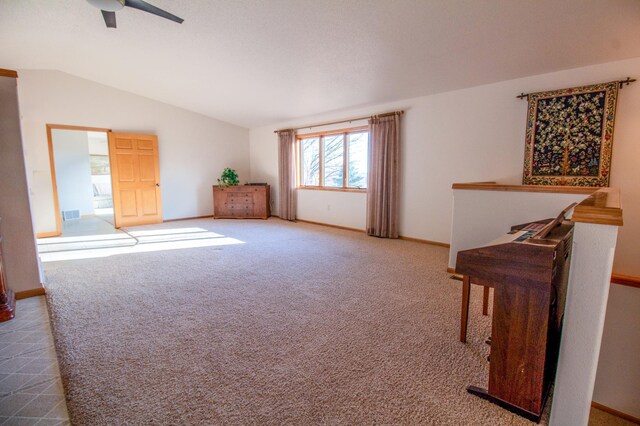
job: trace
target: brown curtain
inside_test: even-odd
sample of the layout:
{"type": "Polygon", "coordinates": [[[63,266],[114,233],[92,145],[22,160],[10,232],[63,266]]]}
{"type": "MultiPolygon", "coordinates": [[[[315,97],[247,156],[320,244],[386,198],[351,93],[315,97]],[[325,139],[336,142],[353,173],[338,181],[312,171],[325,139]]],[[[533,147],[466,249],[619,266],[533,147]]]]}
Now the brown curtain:
{"type": "Polygon", "coordinates": [[[369,121],[369,171],[367,195],[367,233],[372,236],[390,238],[398,238],[399,204],[399,177],[400,135],[400,112],[380,117],[373,116],[369,121]]]}
{"type": "Polygon", "coordinates": [[[279,166],[279,215],[281,219],[294,221],[296,218],[297,203],[296,196],[295,140],[295,133],[292,129],[278,132],[279,166]]]}

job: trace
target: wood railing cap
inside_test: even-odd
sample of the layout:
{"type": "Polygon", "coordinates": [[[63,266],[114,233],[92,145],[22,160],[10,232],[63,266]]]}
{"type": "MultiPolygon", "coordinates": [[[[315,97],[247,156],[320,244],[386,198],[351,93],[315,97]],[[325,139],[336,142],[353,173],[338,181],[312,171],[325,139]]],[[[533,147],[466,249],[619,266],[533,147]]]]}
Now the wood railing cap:
{"type": "Polygon", "coordinates": [[[559,193],[580,194],[592,194],[595,188],[574,186],[557,186],[535,185],[514,185],[498,184],[495,182],[471,182],[469,183],[453,183],[452,189],[457,190],[477,190],[500,191],[525,192],[559,193]]]}
{"type": "Polygon", "coordinates": [[[17,72],[13,70],[5,69],[0,68],[0,76],[8,77],[17,78],[18,76],[17,72]]]}
{"type": "Polygon", "coordinates": [[[576,206],[571,220],[575,222],[610,225],[623,226],[623,211],[621,207],[620,194],[618,188],[600,188],[576,206]]]}

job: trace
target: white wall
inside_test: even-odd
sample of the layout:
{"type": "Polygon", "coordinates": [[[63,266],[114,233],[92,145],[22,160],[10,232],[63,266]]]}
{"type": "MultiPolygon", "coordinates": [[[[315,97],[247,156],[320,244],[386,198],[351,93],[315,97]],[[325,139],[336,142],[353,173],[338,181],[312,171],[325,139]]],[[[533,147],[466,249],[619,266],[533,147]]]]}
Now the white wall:
{"type": "MultiPolygon", "coordinates": [[[[352,118],[404,108],[403,131],[400,235],[449,243],[452,212],[452,184],[456,182],[497,181],[507,184],[521,184],[523,165],[527,102],[514,97],[520,93],[564,88],[640,76],[640,58],[626,60],[508,81],[430,96],[353,109],[278,123],[250,130],[251,171],[253,180],[271,182],[276,215],[278,198],[277,139],[272,130],[352,118]]],[[[619,91],[613,149],[611,186],[620,188],[625,225],[619,229],[613,272],[640,277],[639,247],[640,233],[640,122],[640,81],[619,91]]],[[[639,411],[636,349],[640,342],[636,318],[640,299],[640,290],[633,288],[625,293],[625,304],[613,297],[608,306],[599,371],[605,378],[598,377],[593,400],[631,414],[639,411]],[[608,317],[619,317],[611,321],[624,324],[624,329],[612,336],[608,317]],[[628,395],[635,396],[632,412],[628,395]],[[627,395],[621,399],[615,395],[627,395]]],[[[325,193],[317,192],[305,194],[300,190],[298,212],[304,220],[317,205],[319,222],[352,227],[358,214],[364,224],[364,206],[359,194],[325,193]],[[349,203],[353,208],[348,215],[327,215],[326,205],[349,203]]],[[[499,205],[495,209],[504,209],[510,206],[499,205]]]]}
{"type": "Polygon", "coordinates": [[[55,217],[45,124],[49,123],[106,128],[115,131],[158,134],[160,169],[164,219],[172,219],[208,215],[212,214],[212,186],[225,167],[236,168],[242,182],[249,180],[249,135],[246,129],[165,104],[56,71],[20,70],[19,74],[18,91],[22,114],[22,127],[35,227],[38,233],[55,231],[55,217]]]}
{"type": "Polygon", "coordinates": [[[612,285],[610,289],[595,386],[593,400],[640,419],[640,363],[637,358],[640,351],[640,299],[640,289],[621,285],[612,285]]]}
{"type": "Polygon", "coordinates": [[[366,193],[339,192],[329,191],[307,190],[298,190],[298,209],[297,214],[299,219],[322,223],[339,223],[339,226],[362,230],[366,230],[366,193]]]}
{"type": "Polygon", "coordinates": [[[79,210],[81,216],[94,214],[93,203],[93,195],[88,135],[86,131],[52,129],[52,139],[59,205],[60,211],[79,210]]]}
{"type": "MultiPolygon", "coordinates": [[[[554,426],[574,425],[579,426],[587,426],[593,395],[606,312],[618,227],[614,225],[607,225],[579,222],[575,222],[571,258],[562,331],[549,425],[554,426]]],[[[622,375],[618,388],[629,388],[635,385],[624,381],[628,378],[622,375]]],[[[611,408],[619,409],[618,401],[613,401],[611,408]]]]}
{"type": "Polygon", "coordinates": [[[448,267],[455,269],[458,251],[482,246],[508,232],[511,225],[522,224],[546,218],[554,218],[565,208],[574,202],[579,203],[586,198],[589,194],[579,194],[503,191],[477,190],[463,190],[457,189],[453,191],[454,202],[448,267]],[[496,206],[509,206],[509,208],[497,209],[496,206]]]}
{"type": "MultiPolygon", "coordinates": [[[[367,115],[399,109],[405,109],[402,128],[402,147],[401,208],[400,235],[442,242],[449,242],[451,219],[452,193],[451,186],[453,182],[496,181],[507,184],[520,184],[523,167],[526,111],[528,103],[515,97],[519,93],[563,88],[620,79],[628,76],[640,76],[640,58],[632,59],[508,81],[435,95],[292,120],[250,130],[252,180],[277,182],[277,139],[272,130],[367,115]]],[[[611,185],[620,188],[626,224],[620,231],[614,267],[615,272],[640,277],[640,264],[637,260],[640,235],[640,168],[636,164],[640,156],[640,82],[620,90],[614,139],[611,185]]],[[[326,204],[344,202],[342,193],[322,194],[318,192],[302,197],[298,212],[306,214],[308,210],[306,203],[326,204]]],[[[328,223],[347,226],[354,218],[333,215],[328,223]]],[[[278,188],[273,185],[274,214],[277,214],[278,188]]],[[[351,194],[352,204],[358,204],[358,194],[351,194]]]]}
{"type": "Polygon", "coordinates": [[[2,237],[3,264],[6,272],[7,286],[12,290],[17,292],[41,288],[40,268],[36,251],[36,244],[31,215],[31,208],[28,193],[28,183],[20,126],[18,99],[16,87],[16,78],[0,76],[0,219],[0,229],[2,237]]]}

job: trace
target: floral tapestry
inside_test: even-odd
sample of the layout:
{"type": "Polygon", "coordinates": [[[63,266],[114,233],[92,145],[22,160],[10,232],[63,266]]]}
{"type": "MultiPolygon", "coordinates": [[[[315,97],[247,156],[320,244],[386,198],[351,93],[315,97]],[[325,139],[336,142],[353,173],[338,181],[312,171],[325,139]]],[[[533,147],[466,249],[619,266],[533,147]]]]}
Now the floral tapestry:
{"type": "Polygon", "coordinates": [[[605,187],[609,185],[614,122],[619,82],[612,82],[587,86],[528,94],[528,106],[523,184],[538,185],[559,185],[605,187]]]}

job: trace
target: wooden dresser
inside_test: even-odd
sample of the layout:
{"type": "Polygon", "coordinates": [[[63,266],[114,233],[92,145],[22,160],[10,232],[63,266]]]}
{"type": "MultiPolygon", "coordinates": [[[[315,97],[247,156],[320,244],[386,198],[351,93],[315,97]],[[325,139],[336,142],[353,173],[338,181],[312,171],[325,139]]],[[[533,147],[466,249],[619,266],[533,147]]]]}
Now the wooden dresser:
{"type": "Polygon", "coordinates": [[[249,185],[227,186],[221,186],[213,185],[214,218],[256,218],[267,219],[270,215],[270,185],[249,185]]]}

